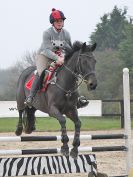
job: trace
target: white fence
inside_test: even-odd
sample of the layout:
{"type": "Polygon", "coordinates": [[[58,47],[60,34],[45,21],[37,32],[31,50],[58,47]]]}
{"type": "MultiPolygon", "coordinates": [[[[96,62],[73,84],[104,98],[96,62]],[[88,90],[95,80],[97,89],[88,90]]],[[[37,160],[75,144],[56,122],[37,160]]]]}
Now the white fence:
{"type": "MultiPolygon", "coordinates": [[[[89,100],[89,105],[87,107],[79,109],[78,112],[79,112],[79,116],[102,116],[102,101],[100,100],[89,100]]],[[[0,118],[13,117],[18,117],[18,114],[17,105],[16,101],[0,101],[0,118]]],[[[37,111],[36,114],[37,117],[44,117],[48,116],[48,115],[40,111],[37,111]]]]}

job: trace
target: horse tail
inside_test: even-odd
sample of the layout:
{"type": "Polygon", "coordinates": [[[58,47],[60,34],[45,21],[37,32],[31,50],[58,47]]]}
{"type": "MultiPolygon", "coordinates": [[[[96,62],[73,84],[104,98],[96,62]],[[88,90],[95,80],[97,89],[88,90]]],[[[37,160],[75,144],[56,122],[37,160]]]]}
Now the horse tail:
{"type": "Polygon", "coordinates": [[[17,85],[16,95],[17,105],[18,110],[20,110],[24,109],[24,101],[26,97],[25,93],[25,89],[24,88],[25,82],[28,77],[36,68],[35,66],[31,66],[27,68],[21,73],[21,74],[18,80],[17,85]]]}

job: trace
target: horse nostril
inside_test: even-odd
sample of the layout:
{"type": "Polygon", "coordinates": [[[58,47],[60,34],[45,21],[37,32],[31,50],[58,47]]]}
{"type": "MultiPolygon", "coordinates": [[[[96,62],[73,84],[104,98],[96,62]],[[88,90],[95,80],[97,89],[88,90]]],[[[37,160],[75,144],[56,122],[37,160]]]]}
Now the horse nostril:
{"type": "Polygon", "coordinates": [[[92,90],[96,88],[97,84],[91,83],[89,84],[90,88],[91,90],[92,88],[92,90]]]}
{"type": "Polygon", "coordinates": [[[90,83],[90,87],[93,87],[93,83],[90,83]]]}

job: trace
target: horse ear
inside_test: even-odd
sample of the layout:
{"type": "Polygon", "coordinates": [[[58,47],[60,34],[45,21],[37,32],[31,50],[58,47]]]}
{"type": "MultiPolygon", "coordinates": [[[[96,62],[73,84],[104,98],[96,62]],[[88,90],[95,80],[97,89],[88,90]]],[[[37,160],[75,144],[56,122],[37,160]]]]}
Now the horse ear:
{"type": "Polygon", "coordinates": [[[95,42],[91,47],[91,51],[94,51],[96,48],[97,44],[95,42]]]}
{"type": "Polygon", "coordinates": [[[86,42],[84,42],[81,48],[82,51],[85,51],[86,47],[86,42]]]}

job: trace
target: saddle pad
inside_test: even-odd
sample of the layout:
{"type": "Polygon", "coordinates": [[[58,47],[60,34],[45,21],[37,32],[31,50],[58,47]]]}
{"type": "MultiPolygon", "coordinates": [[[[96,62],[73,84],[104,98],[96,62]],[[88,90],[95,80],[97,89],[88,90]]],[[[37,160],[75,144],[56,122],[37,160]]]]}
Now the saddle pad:
{"type": "Polygon", "coordinates": [[[35,78],[34,74],[26,83],[25,86],[26,89],[30,90],[32,86],[32,84],[35,78]]]}

